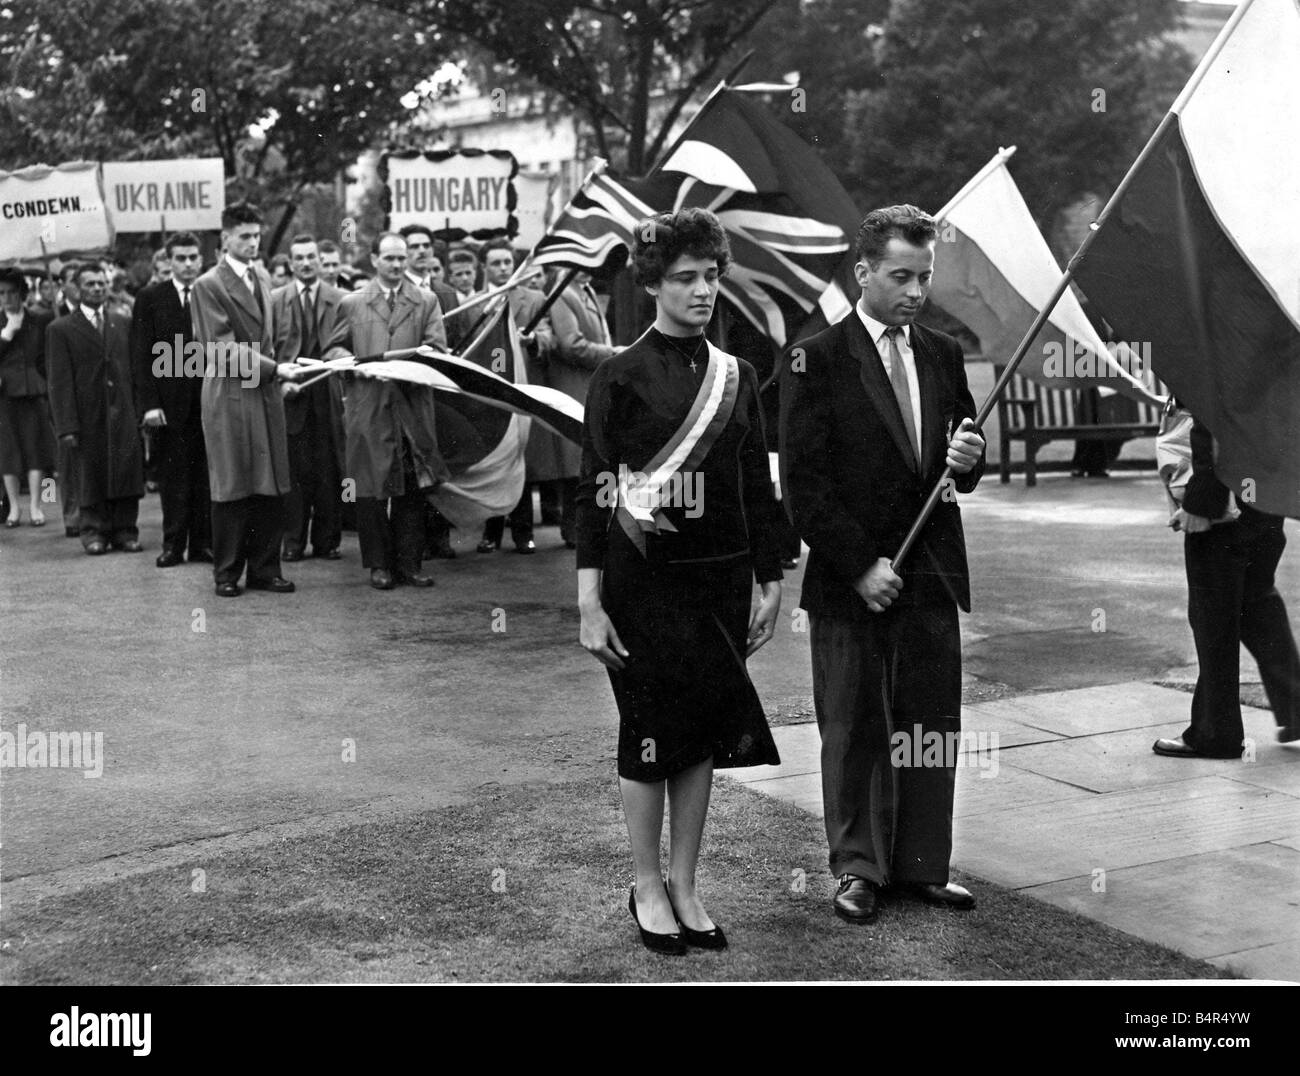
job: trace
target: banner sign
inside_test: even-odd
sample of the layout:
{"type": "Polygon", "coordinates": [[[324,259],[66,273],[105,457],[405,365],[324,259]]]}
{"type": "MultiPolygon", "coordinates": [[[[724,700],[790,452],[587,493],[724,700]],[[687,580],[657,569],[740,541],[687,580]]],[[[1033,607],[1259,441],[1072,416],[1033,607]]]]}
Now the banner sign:
{"type": "Polygon", "coordinates": [[[553,215],[553,194],[559,186],[558,178],[548,173],[521,173],[516,177],[515,182],[518,198],[516,213],[519,222],[515,246],[531,249],[542,239],[550,225],[553,215]]]}
{"type": "Polygon", "coordinates": [[[0,261],[21,260],[31,262],[50,256],[104,250],[112,244],[111,225],[106,214],[98,164],[94,162],[73,162],[56,167],[36,165],[13,172],[0,172],[0,261]]]}
{"type": "Polygon", "coordinates": [[[379,173],[385,184],[384,205],[392,231],[414,222],[431,228],[438,237],[450,240],[471,237],[484,240],[500,236],[512,237],[517,233],[515,177],[519,168],[513,154],[506,151],[461,150],[449,151],[405,151],[388,153],[381,158],[379,173]]]}
{"type": "Polygon", "coordinates": [[[224,165],[221,157],[127,162],[104,162],[103,167],[103,189],[115,231],[128,233],[218,230],[225,203],[224,165]]]}

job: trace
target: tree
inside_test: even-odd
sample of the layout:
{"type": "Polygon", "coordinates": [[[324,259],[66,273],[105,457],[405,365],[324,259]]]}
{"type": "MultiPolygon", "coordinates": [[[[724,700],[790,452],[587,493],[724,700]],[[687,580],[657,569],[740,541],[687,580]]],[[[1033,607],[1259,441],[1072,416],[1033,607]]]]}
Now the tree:
{"type": "Polygon", "coordinates": [[[268,249],[274,250],[300,197],[310,185],[329,182],[407,113],[401,96],[438,65],[438,44],[397,16],[358,7],[349,0],[69,0],[54,6],[39,0],[15,0],[0,15],[0,51],[11,73],[0,95],[0,166],[9,167],[74,159],[141,159],[188,155],[218,155],[224,160],[229,195],[286,207],[268,249]]]}
{"type": "Polygon", "coordinates": [[[640,174],[649,169],[667,146],[669,134],[688,103],[724,75],[742,43],[777,0],[737,0],[724,6],[707,0],[589,0],[583,4],[554,0],[370,0],[378,8],[403,15],[428,31],[460,36],[494,55],[500,76],[541,87],[565,102],[590,125],[595,151],[629,174],[640,174]]]}
{"type": "Polygon", "coordinates": [[[1012,171],[1040,226],[1084,191],[1113,190],[1192,71],[1191,57],[1165,36],[1179,19],[1176,0],[1059,0],[1054,4],[1026,5],[1020,0],[895,0],[875,51],[881,85],[855,95],[847,113],[849,188],[863,207],[909,201],[933,210],[942,206],[1001,146],[1018,145],[1012,171]]]}

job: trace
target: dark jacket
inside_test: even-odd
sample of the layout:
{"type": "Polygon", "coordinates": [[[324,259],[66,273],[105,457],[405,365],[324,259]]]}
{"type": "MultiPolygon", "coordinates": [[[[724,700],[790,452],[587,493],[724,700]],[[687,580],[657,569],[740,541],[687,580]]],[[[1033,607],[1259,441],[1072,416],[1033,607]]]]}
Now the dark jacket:
{"type": "Polygon", "coordinates": [[[53,320],[48,326],[46,346],[52,416],[56,436],[77,435],[80,464],[80,503],[87,504],[143,495],[142,452],[133,397],[129,345],[129,321],[120,314],[108,313],[105,332],[102,336],[79,309],[73,313],[53,320]]]}
{"type": "MultiPolygon", "coordinates": [[[[138,295],[132,312],[130,341],[136,402],[140,419],[148,411],[162,408],[168,425],[181,426],[199,412],[203,378],[203,359],[184,353],[195,338],[192,317],[184,311],[179,294],[171,280],[147,285],[138,295]],[[192,373],[198,376],[183,376],[187,359],[192,373]],[[166,345],[167,352],[155,348],[160,343],[166,345]],[[171,361],[164,364],[158,361],[160,357],[171,361]],[[176,355],[178,339],[181,353],[176,355]]],[[[191,290],[191,314],[194,295],[191,290]]]]}
{"type": "MultiPolygon", "coordinates": [[[[24,311],[22,324],[11,341],[0,340],[0,393],[7,397],[37,397],[46,395],[48,390],[45,352],[46,330],[52,319],[52,315],[29,310],[24,311]]],[[[0,328],[4,323],[4,314],[0,311],[0,328]]]]}
{"type": "Polygon", "coordinates": [[[1212,433],[1200,420],[1194,417],[1191,435],[1192,463],[1193,470],[1186,487],[1183,504],[1184,512],[1214,520],[1220,519],[1228,509],[1230,491],[1217,477],[1214,467],[1214,446],[1212,433]]]}
{"type": "MultiPolygon", "coordinates": [[[[782,375],[780,429],[782,497],[796,529],[811,550],[802,587],[802,607],[814,614],[862,621],[873,615],[852,585],[880,558],[892,558],[945,467],[946,448],[952,430],[975,412],[959,343],[947,335],[913,324],[911,335],[921,398],[923,457],[919,474],[913,467],[899,407],[878,354],[856,310],[834,325],[789,350],[782,375]]],[[[941,498],[903,567],[904,593],[918,573],[936,574],[963,610],[970,609],[969,575],[959,508],[953,496],[941,498]]],[[[973,491],[984,470],[983,456],[974,469],[954,479],[956,492],[973,491]]]]}

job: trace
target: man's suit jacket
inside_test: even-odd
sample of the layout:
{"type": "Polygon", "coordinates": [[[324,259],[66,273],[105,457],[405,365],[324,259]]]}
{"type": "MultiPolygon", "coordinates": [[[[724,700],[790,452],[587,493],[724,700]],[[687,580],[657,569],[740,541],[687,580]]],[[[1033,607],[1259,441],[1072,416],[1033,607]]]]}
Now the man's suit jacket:
{"type": "Polygon", "coordinates": [[[180,426],[199,413],[203,377],[169,376],[178,372],[174,367],[186,359],[185,346],[194,341],[192,313],[184,310],[175,286],[169,280],[148,285],[138,295],[133,309],[131,325],[131,349],[136,403],[141,419],[147,411],[162,408],[168,425],[180,426]],[[168,344],[171,359],[169,375],[161,378],[154,375],[155,344],[168,344]],[[181,341],[181,354],[174,354],[177,338],[181,341]]]}
{"type": "Polygon", "coordinates": [[[80,504],[98,504],[107,500],[143,496],[142,451],[132,390],[128,319],[116,313],[105,314],[105,331],[101,334],[78,308],[74,313],[52,320],[46,331],[46,354],[50,403],[55,433],[60,437],[71,434],[78,438],[80,504]]]}
{"type": "MultiPolygon", "coordinates": [[[[340,289],[322,282],[316,284],[315,310],[317,329],[315,354],[307,355],[302,304],[299,300],[296,281],[273,290],[272,299],[275,345],[275,358],[278,363],[291,363],[302,357],[322,358],[336,324],[339,304],[345,293],[340,289]]],[[[342,466],[342,422],[343,406],[341,382],[337,376],[330,376],[318,385],[286,398],[284,403],[287,435],[292,437],[302,432],[309,408],[323,402],[328,409],[328,418],[335,433],[340,466],[342,466]]]]}
{"type": "Polygon", "coordinates": [[[192,311],[196,338],[208,347],[201,402],[212,501],[229,502],[256,495],[279,496],[291,490],[283,400],[275,375],[272,291],[267,271],[256,264],[252,268],[257,287],[256,297],[224,258],[196,281],[192,295],[192,311]]]}
{"type": "MultiPolygon", "coordinates": [[[[389,498],[406,494],[401,448],[403,435],[411,445],[417,472],[441,482],[449,476],[438,448],[433,391],[426,387],[357,376],[348,386],[345,401],[346,475],[355,480],[357,497],[389,498]]],[[[366,355],[425,345],[445,351],[446,337],[437,298],[404,277],[398,288],[394,310],[390,313],[379,280],[370,280],[360,292],[345,293],[340,300],[334,330],[326,342],[325,360],[348,355],[366,355]]]]}
{"type": "MultiPolygon", "coordinates": [[[[913,324],[910,334],[921,396],[922,458],[919,472],[915,469],[899,406],[879,355],[856,310],[836,324],[789,349],[781,383],[780,445],[783,498],[796,529],[811,550],[804,578],[801,606],[813,614],[858,620],[875,616],[852,586],[879,558],[892,558],[944,468],[948,441],[963,419],[974,416],[975,408],[967,383],[961,346],[950,336],[913,324]]],[[[903,567],[904,593],[919,574],[937,575],[960,606],[970,611],[969,577],[959,509],[955,498],[947,494],[938,504],[903,567]]],[[[953,480],[957,492],[971,492],[984,471],[983,456],[973,470],[953,480]]]]}

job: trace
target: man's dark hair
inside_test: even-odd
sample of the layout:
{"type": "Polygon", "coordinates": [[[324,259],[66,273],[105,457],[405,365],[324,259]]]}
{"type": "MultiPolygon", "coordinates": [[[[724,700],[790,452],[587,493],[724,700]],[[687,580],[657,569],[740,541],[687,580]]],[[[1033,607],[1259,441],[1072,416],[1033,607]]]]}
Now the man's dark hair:
{"type": "Polygon", "coordinates": [[[319,253],[341,253],[341,249],[338,243],[329,239],[324,239],[319,241],[317,245],[319,253]]]}
{"type": "Polygon", "coordinates": [[[477,265],[478,261],[477,256],[471,251],[463,247],[455,249],[450,252],[448,264],[451,265],[468,263],[477,265]]]}
{"type": "Polygon", "coordinates": [[[377,235],[373,241],[371,248],[371,254],[377,256],[380,251],[380,246],[383,240],[390,237],[402,239],[405,244],[405,237],[398,232],[387,231],[377,235]]]}
{"type": "Polygon", "coordinates": [[[221,224],[223,230],[228,230],[246,224],[263,224],[262,214],[258,207],[248,202],[237,202],[226,206],[222,213],[221,224]]]}
{"type": "Polygon", "coordinates": [[[304,244],[309,243],[316,244],[317,240],[315,236],[310,233],[303,232],[294,235],[290,241],[290,246],[298,244],[304,244]]]}
{"type": "Polygon", "coordinates": [[[176,247],[192,247],[201,248],[200,241],[197,236],[190,232],[179,232],[168,236],[164,249],[169,258],[172,254],[176,247]]]}
{"type": "Polygon", "coordinates": [[[925,246],[937,237],[937,225],[932,217],[913,205],[904,204],[876,209],[869,213],[861,224],[855,240],[855,255],[857,260],[866,262],[873,269],[878,266],[891,238],[899,238],[915,246],[925,246]]]}
{"type": "Polygon", "coordinates": [[[507,238],[495,238],[486,242],[480,249],[479,256],[485,265],[490,252],[494,250],[507,250],[514,259],[514,248],[512,243],[507,238]]]}
{"type": "Polygon", "coordinates": [[[75,279],[79,287],[85,274],[89,272],[98,272],[104,274],[106,282],[108,281],[108,274],[104,267],[97,262],[93,261],[85,261],[77,264],[75,279]]]}
{"type": "Polygon", "coordinates": [[[729,244],[723,225],[713,213],[703,208],[689,207],[673,213],[660,213],[637,224],[634,230],[633,266],[635,282],[639,285],[657,284],[664,278],[670,265],[683,255],[704,259],[716,259],[720,273],[724,274],[731,260],[729,244]]]}
{"type": "Polygon", "coordinates": [[[424,225],[416,223],[406,224],[397,233],[407,240],[412,234],[422,234],[428,237],[431,243],[434,243],[433,231],[428,227],[424,225]]]}
{"type": "MultiPolygon", "coordinates": [[[[15,288],[20,299],[25,300],[29,293],[29,286],[27,278],[21,270],[13,267],[0,268],[0,283],[7,283],[15,288]]],[[[44,278],[38,276],[38,280],[44,278]]]]}

